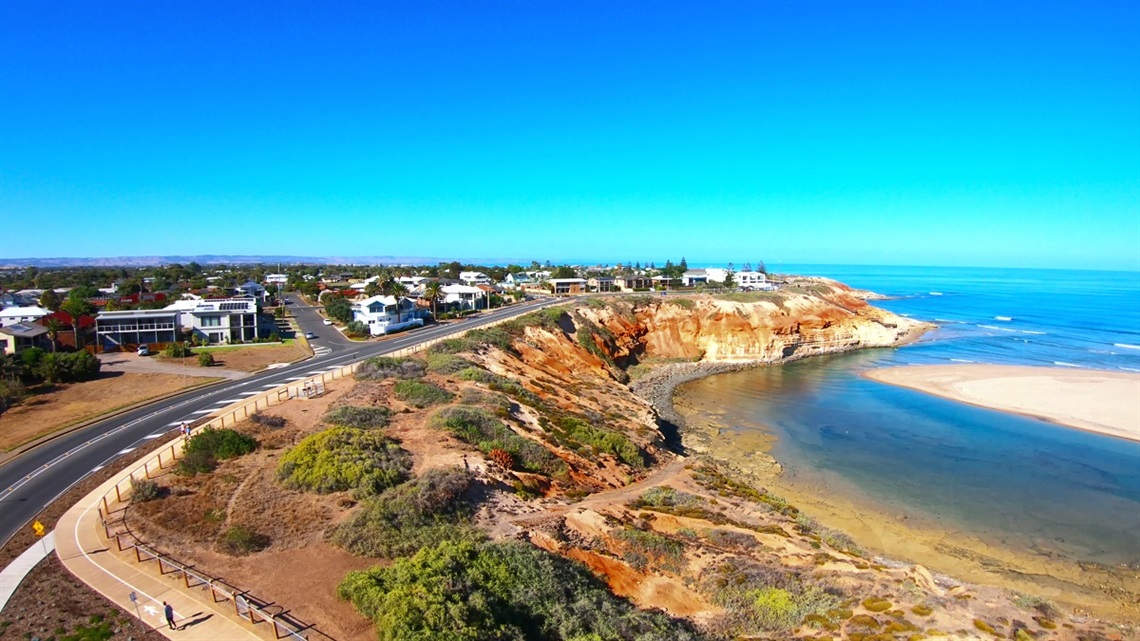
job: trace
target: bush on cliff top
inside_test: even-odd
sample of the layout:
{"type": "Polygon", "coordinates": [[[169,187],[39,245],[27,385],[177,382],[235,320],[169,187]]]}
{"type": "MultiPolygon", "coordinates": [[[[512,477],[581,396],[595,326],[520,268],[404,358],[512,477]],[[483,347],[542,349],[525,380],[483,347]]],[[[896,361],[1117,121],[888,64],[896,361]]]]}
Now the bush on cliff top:
{"type": "Polygon", "coordinates": [[[358,495],[374,494],[405,480],[411,467],[410,455],[392,440],[377,432],[344,427],[336,427],[309,436],[282,457],[277,472],[279,480],[287,487],[325,493],[354,489],[358,495]]]}
{"type": "Polygon", "coordinates": [[[347,405],[341,405],[327,412],[322,420],[328,423],[341,426],[362,429],[373,429],[387,427],[392,411],[385,407],[367,407],[347,405]]]}
{"type": "Polygon", "coordinates": [[[380,356],[368,359],[361,364],[355,374],[357,380],[376,380],[390,378],[410,379],[422,377],[426,371],[426,364],[420,360],[409,358],[401,358],[380,356]]]}
{"type": "Polygon", "coordinates": [[[621,433],[592,425],[585,421],[571,417],[561,417],[552,428],[553,433],[559,442],[581,453],[582,445],[589,446],[594,452],[611,454],[627,465],[637,468],[644,468],[645,461],[640,449],[621,433]]]}
{"type": "Polygon", "coordinates": [[[417,408],[422,408],[438,404],[449,403],[453,398],[453,394],[431,383],[415,380],[403,380],[397,382],[393,387],[393,396],[417,408]]]}
{"type": "Polygon", "coordinates": [[[558,641],[691,641],[704,638],[686,622],[672,619],[662,613],[638,610],[628,602],[611,594],[604,584],[581,565],[521,542],[483,543],[464,541],[440,543],[388,568],[377,567],[348,575],[338,588],[339,596],[352,601],[361,612],[375,621],[379,640],[437,639],[447,641],[525,641],[535,639],[558,641]]]}
{"type": "Polygon", "coordinates": [[[184,449],[184,458],[180,461],[178,469],[180,473],[191,475],[211,472],[216,468],[218,461],[234,458],[255,451],[258,442],[253,438],[230,429],[220,429],[204,428],[186,442],[184,449]]]}
{"type": "Polygon", "coordinates": [[[429,471],[417,478],[387,490],[369,501],[346,521],[332,530],[329,540],[354,554],[380,558],[392,558],[413,554],[422,547],[434,545],[446,540],[474,540],[482,537],[469,525],[475,506],[466,498],[473,481],[468,473],[457,469],[429,471]]]}
{"type": "Polygon", "coordinates": [[[481,451],[488,454],[495,449],[501,449],[511,454],[522,469],[529,472],[551,475],[562,474],[566,469],[565,464],[541,445],[519,435],[505,425],[493,414],[482,408],[466,406],[457,406],[442,409],[433,416],[429,423],[433,428],[445,430],[460,440],[475,446],[481,451]]]}

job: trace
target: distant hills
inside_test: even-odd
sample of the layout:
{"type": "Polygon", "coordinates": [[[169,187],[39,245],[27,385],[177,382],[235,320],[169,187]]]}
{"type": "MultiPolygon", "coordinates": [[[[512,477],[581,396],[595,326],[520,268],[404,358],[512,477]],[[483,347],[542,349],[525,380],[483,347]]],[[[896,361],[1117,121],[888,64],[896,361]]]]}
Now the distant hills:
{"type": "Polygon", "coordinates": [[[177,255],[171,256],[68,257],[46,258],[0,258],[0,269],[8,269],[26,267],[48,268],[59,267],[143,267],[196,262],[202,265],[215,264],[289,264],[390,265],[430,265],[457,260],[467,263],[490,265],[517,262],[517,259],[491,258],[449,258],[398,256],[358,256],[354,257],[338,256],[313,257],[286,255],[177,255]]]}

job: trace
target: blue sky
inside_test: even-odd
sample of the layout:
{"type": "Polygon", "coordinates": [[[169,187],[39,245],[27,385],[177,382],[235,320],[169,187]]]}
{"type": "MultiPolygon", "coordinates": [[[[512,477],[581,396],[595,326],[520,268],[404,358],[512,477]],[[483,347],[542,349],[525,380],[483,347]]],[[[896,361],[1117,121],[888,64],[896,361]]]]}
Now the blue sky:
{"type": "Polygon", "coordinates": [[[0,11],[0,257],[214,254],[383,255],[570,260],[725,262],[956,265],[1140,270],[1140,3],[958,2],[511,3],[6,2],[0,11]]]}

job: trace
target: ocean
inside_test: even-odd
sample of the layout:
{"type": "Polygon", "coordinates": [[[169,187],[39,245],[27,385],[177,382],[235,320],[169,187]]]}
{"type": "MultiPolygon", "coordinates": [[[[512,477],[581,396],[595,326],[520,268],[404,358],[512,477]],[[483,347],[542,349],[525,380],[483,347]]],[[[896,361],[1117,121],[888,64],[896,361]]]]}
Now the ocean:
{"type": "Polygon", "coordinates": [[[1054,425],[1029,418],[984,409],[865,379],[859,374],[869,368],[914,364],[991,363],[1140,372],[1140,273],[998,269],[818,266],[781,266],[781,272],[824,276],[892,297],[873,303],[905,316],[937,323],[940,327],[910,346],[807,359],[781,366],[713,376],[682,387],[686,406],[708,409],[707,418],[729,431],[762,432],[776,437],[769,453],[784,467],[784,479],[822,494],[849,497],[853,504],[874,505],[878,511],[940,526],[993,545],[1103,564],[1140,566],[1140,444],[1054,425]]]}

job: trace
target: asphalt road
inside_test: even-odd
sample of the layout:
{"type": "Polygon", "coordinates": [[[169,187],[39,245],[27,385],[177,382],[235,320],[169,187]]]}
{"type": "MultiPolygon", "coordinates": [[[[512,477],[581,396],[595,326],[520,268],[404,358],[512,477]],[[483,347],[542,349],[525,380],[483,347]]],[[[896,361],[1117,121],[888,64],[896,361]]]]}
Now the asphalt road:
{"type": "Polygon", "coordinates": [[[193,390],[181,395],[152,403],[51,440],[4,463],[0,468],[0,542],[5,542],[44,508],[79,481],[120,457],[145,447],[183,422],[199,419],[217,409],[287,382],[304,378],[369,357],[393,352],[445,335],[458,332],[543,307],[565,302],[566,299],[542,299],[486,312],[458,323],[413,329],[378,342],[357,342],[349,340],[333,327],[324,325],[315,308],[300,305],[297,296],[290,296],[298,332],[314,332],[316,338],[309,341],[318,355],[287,367],[271,370],[237,381],[226,381],[193,390]]]}

